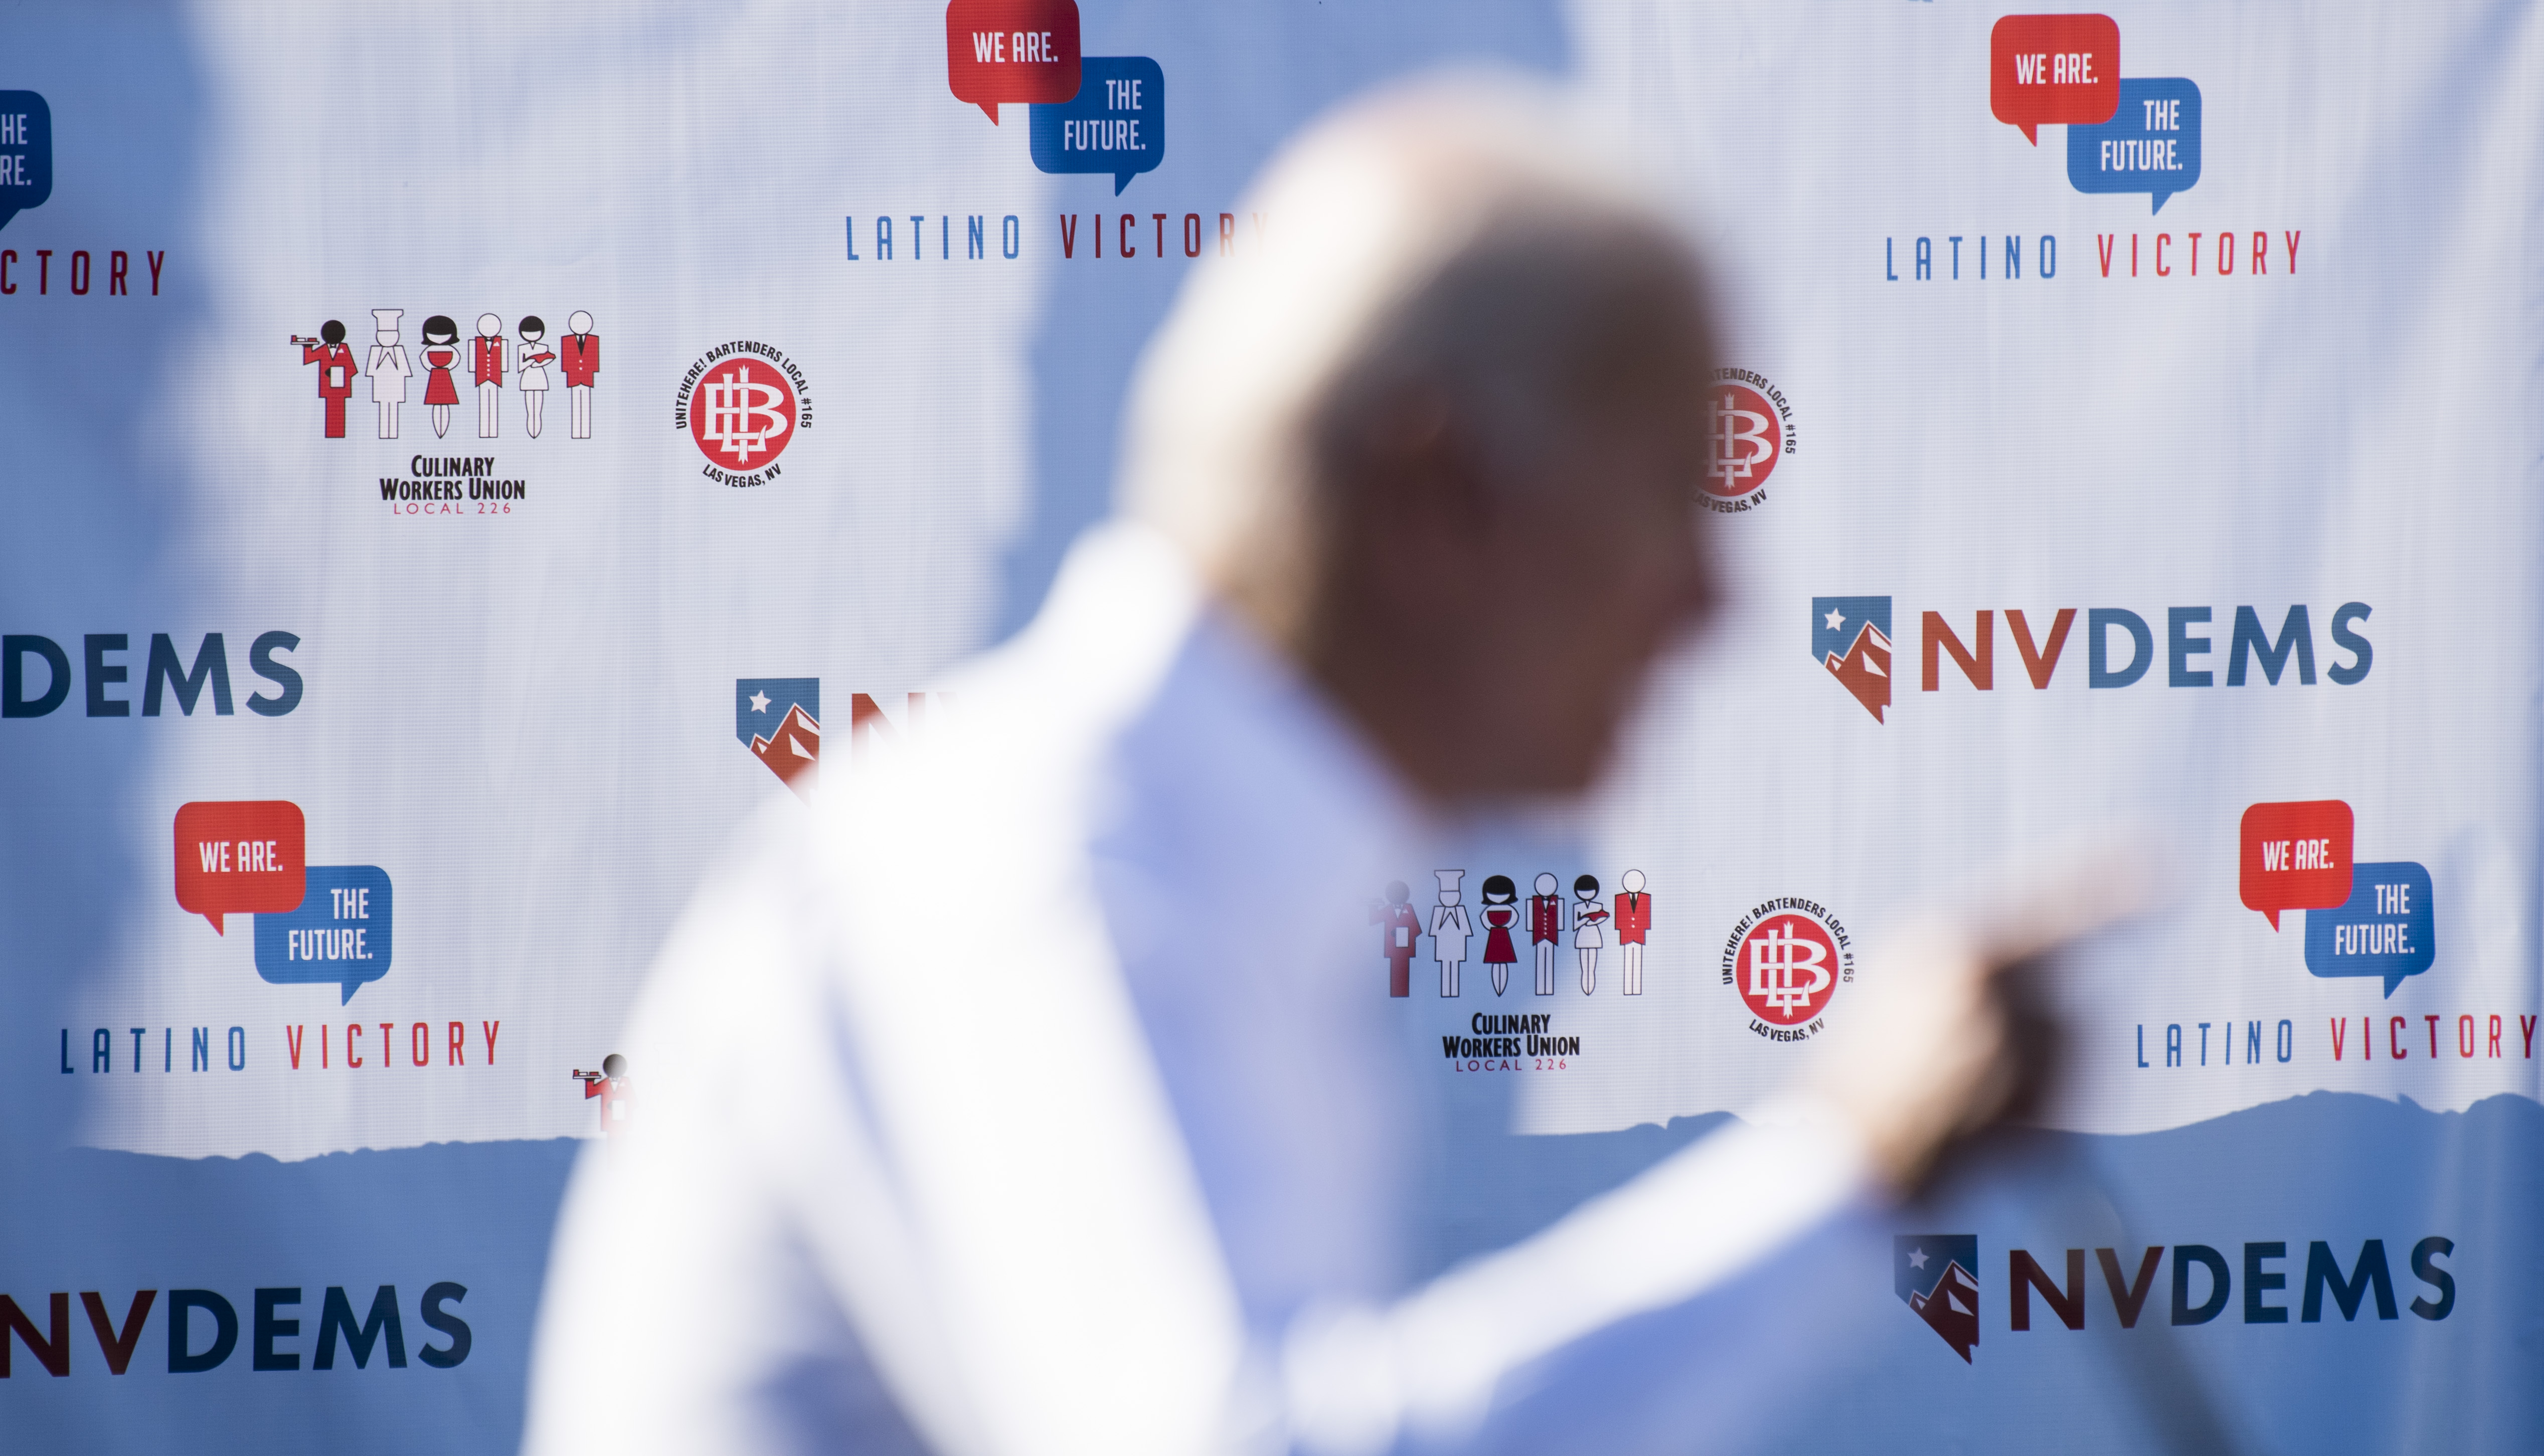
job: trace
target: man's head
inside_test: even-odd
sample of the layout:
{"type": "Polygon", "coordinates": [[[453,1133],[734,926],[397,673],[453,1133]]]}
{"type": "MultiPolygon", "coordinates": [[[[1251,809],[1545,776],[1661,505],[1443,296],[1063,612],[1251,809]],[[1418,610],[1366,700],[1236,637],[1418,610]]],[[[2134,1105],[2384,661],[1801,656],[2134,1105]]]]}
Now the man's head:
{"type": "Polygon", "coordinates": [[[1219,594],[1334,698],[1416,789],[1442,803],[1582,789],[1601,770],[1651,661],[1705,611],[1709,587],[1695,500],[1704,458],[1701,398],[1711,356],[1710,328],[1694,263],[1669,224],[1615,179],[1546,98],[1511,84],[1412,88],[1352,107],[1311,130],[1272,165],[1245,207],[1267,217],[1271,242],[1256,254],[1200,268],[1144,361],[1131,406],[1124,505],[1181,543],[1219,594]]]}
{"type": "Polygon", "coordinates": [[[624,1057],[616,1052],[606,1055],[602,1063],[602,1072],[607,1078],[615,1079],[624,1075],[626,1064],[624,1057]]]}
{"type": "Polygon", "coordinates": [[[330,319],[323,324],[320,333],[320,337],[323,343],[331,346],[340,345],[345,341],[347,330],[341,321],[330,319]]]}

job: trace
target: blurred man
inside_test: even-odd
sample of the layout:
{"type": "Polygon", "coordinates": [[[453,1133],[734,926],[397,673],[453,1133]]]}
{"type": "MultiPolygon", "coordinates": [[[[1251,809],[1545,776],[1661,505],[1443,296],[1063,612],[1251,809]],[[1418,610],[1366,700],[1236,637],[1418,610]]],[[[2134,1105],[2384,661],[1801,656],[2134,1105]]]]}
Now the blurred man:
{"type": "MultiPolygon", "coordinates": [[[[671,939],[629,1036],[650,1067],[647,1122],[584,1160],[562,1217],[531,1396],[531,1451],[914,1451],[1171,1456],[1225,1447],[1357,1451],[1468,1441],[1492,1401],[1584,1399],[1506,1378],[1618,1321],[1679,1306],[1844,1210],[1911,1185],[1950,1138],[1993,1118],[2017,1085],[1988,969],[2027,948],[1937,931],[1866,983],[1917,982],[1855,1019],[1883,1029],[1779,1113],[1707,1139],[1535,1237],[1425,1284],[1413,1233],[1426,1087],[1366,968],[1366,888],[1402,877],[1443,821],[1512,800],[1576,794],[1600,775],[1651,663],[1702,620],[1713,595],[1696,502],[1712,333],[1698,275],[1679,239],[1532,95],[1475,86],[1409,90],[1347,110],[1291,147],[1245,205],[1287,220],[1274,251],[1200,267],[1142,364],[1130,408],[1121,517],[1074,548],[1037,621],[959,682],[966,711],[759,827],[754,852],[708,886],[671,939]],[[597,1347],[581,1334],[596,1320],[650,1336],[597,1347]]],[[[1789,1399],[1791,1369],[1756,1371],[1748,1388],[1789,1399]]],[[[1633,1389],[1583,1415],[1631,1412],[1633,1389]]]]}

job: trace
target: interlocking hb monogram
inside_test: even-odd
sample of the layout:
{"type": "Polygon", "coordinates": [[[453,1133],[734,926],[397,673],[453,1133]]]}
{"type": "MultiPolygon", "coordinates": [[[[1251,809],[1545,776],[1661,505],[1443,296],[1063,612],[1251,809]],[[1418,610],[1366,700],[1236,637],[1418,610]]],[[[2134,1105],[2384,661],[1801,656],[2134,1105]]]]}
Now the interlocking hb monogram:
{"type": "Polygon", "coordinates": [[[771,441],[791,428],[786,391],[776,380],[753,379],[749,363],[737,363],[728,373],[710,376],[703,389],[705,423],[701,440],[726,452],[738,466],[747,466],[755,454],[772,451],[771,441]]]}
{"type": "Polygon", "coordinates": [[[1736,394],[1728,388],[1716,393],[1710,404],[1709,426],[1710,446],[1708,478],[1731,487],[1749,481],[1757,468],[1766,464],[1776,451],[1775,421],[1767,414],[1741,408],[1736,394]]]}
{"type": "Polygon", "coordinates": [[[1814,940],[1794,937],[1789,921],[1771,929],[1751,942],[1750,996],[1786,1021],[1795,1020],[1808,1013],[1815,998],[1832,984],[1832,975],[1824,964],[1828,958],[1827,948],[1814,940]],[[1795,972],[1801,973],[1807,978],[1797,983],[1795,972]]]}

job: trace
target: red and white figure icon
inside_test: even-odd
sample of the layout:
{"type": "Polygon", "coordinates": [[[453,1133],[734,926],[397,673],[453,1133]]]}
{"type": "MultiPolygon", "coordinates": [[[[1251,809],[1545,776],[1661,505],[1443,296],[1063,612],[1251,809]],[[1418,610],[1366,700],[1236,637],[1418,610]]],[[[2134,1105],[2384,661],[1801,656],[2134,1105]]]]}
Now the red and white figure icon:
{"type": "Polygon", "coordinates": [[[326,438],[343,438],[346,434],[346,401],[350,397],[357,368],[352,350],[345,344],[346,330],[341,321],[329,319],[317,337],[291,336],[291,343],[301,349],[303,364],[320,364],[317,385],[324,409],[324,433],[326,438]]]}
{"type": "Polygon", "coordinates": [[[577,439],[591,438],[591,396],[599,364],[599,342],[594,331],[593,318],[588,311],[578,310],[569,317],[567,334],[558,343],[559,360],[571,402],[571,436],[577,439]]]}
{"type": "Polygon", "coordinates": [[[487,312],[477,320],[477,337],[471,345],[471,371],[479,398],[479,438],[497,438],[500,432],[500,403],[509,354],[508,344],[502,334],[502,322],[499,316],[487,312]]]}
{"type": "Polygon", "coordinates": [[[1801,1040],[1817,1034],[1838,985],[1853,978],[1851,944],[1842,925],[1821,906],[1804,898],[1787,897],[1766,901],[1735,925],[1724,958],[1723,980],[1735,988],[1754,1019],[1750,1030],[1773,1040],[1801,1040]]]}
{"type": "Polygon", "coordinates": [[[731,487],[757,486],[780,473],[776,464],[798,433],[811,425],[809,393],[803,373],[783,353],[759,342],[736,341],[719,346],[692,365],[683,378],[674,412],[676,426],[686,429],[708,463],[707,476],[731,487]]]}
{"type": "Polygon", "coordinates": [[[606,1055],[599,1070],[574,1069],[570,1075],[584,1084],[584,1100],[600,1099],[599,1127],[604,1137],[616,1137],[628,1129],[632,1108],[632,1081],[627,1074],[625,1057],[615,1052],[606,1055]]]}
{"type": "Polygon", "coordinates": [[[1717,510],[1736,513],[1764,502],[1768,481],[1796,444],[1790,404],[1772,382],[1754,371],[1725,366],[1706,392],[1707,466],[1702,482],[1704,503],[1717,510]]]}

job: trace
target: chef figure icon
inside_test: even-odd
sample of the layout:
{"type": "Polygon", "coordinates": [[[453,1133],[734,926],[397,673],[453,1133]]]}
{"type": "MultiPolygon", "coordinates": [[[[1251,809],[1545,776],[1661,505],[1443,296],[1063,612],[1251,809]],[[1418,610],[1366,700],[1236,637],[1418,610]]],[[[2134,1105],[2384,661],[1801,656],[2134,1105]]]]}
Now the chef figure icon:
{"type": "Polygon", "coordinates": [[[1585,995],[1594,994],[1599,954],[1605,943],[1602,927],[1611,914],[1599,901],[1600,884],[1595,877],[1586,874],[1577,878],[1574,883],[1575,902],[1572,915],[1575,931],[1573,943],[1579,962],[1581,987],[1585,995]]]}
{"type": "Polygon", "coordinates": [[[1535,892],[1529,900],[1529,923],[1535,958],[1536,995],[1553,995],[1556,951],[1565,920],[1566,903],[1558,893],[1558,881],[1551,873],[1541,873],[1534,880],[1535,892]]]}
{"type": "Polygon", "coordinates": [[[1395,999],[1409,996],[1409,969],[1422,930],[1421,914],[1409,905],[1409,889],[1403,881],[1391,881],[1386,888],[1386,904],[1372,903],[1369,920],[1383,928],[1382,950],[1389,966],[1390,996],[1395,999]]]}
{"type": "Polygon", "coordinates": [[[370,394],[378,413],[378,438],[398,439],[400,408],[405,401],[412,368],[400,339],[401,309],[372,309],[375,324],[375,343],[369,353],[367,371],[370,381],[370,394]]]}
{"type": "Polygon", "coordinates": [[[1461,870],[1441,870],[1435,872],[1439,886],[1438,899],[1430,918],[1430,932],[1434,939],[1434,955],[1441,967],[1441,996],[1446,999],[1461,996],[1460,976],[1471,931],[1467,909],[1460,901],[1460,886],[1465,872],[1461,870]]]}
{"type": "Polygon", "coordinates": [[[472,342],[472,376],[476,386],[480,405],[479,433],[480,438],[495,438],[499,435],[500,400],[506,369],[506,342],[502,336],[502,323],[497,315],[488,312],[478,319],[478,338],[472,342]]]}
{"type": "Polygon", "coordinates": [[[1644,892],[1645,881],[1641,871],[1629,869],[1621,881],[1623,891],[1615,896],[1615,917],[1623,963],[1624,995],[1634,996],[1642,994],[1642,961],[1644,943],[1651,924],[1652,908],[1651,896],[1644,892]]]}
{"type": "Polygon", "coordinates": [[[304,364],[319,364],[318,392],[324,403],[326,438],[344,438],[346,434],[346,402],[353,390],[352,380],[357,370],[353,352],[345,344],[346,330],[341,320],[327,320],[316,339],[293,335],[290,341],[301,347],[304,364]]]}

